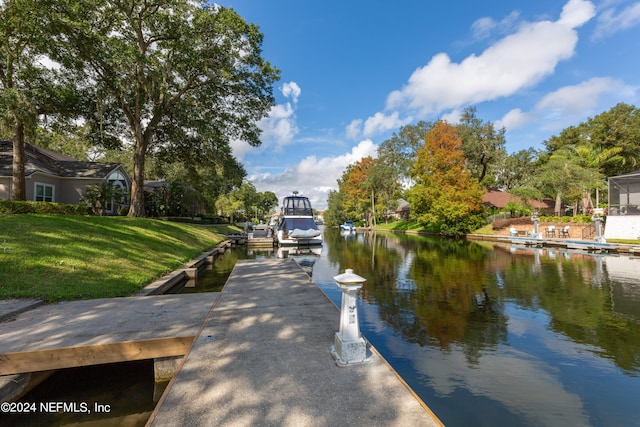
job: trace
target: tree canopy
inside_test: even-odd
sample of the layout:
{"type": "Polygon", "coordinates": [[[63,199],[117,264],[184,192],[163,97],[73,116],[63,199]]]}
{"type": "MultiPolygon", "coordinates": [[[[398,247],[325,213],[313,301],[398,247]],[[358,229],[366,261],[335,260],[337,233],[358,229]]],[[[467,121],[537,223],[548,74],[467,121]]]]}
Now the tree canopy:
{"type": "Polygon", "coordinates": [[[462,148],[462,141],[457,132],[456,128],[443,121],[438,121],[433,129],[427,133],[424,146],[418,152],[417,158],[411,169],[412,176],[417,184],[410,189],[408,199],[411,204],[412,214],[418,221],[429,224],[440,224],[442,234],[459,235],[471,231],[473,226],[479,226],[480,221],[478,217],[482,212],[482,198],[484,191],[477,180],[471,176],[470,172],[466,167],[466,162],[462,148]]]}
{"type": "Polygon", "coordinates": [[[459,135],[462,141],[462,149],[467,162],[467,167],[472,177],[476,178],[479,182],[495,186],[496,180],[495,176],[497,172],[496,168],[506,156],[505,143],[505,128],[496,130],[492,122],[485,122],[477,117],[475,107],[467,107],[463,112],[459,123],[456,127],[459,135]]]}
{"type": "Polygon", "coordinates": [[[44,116],[50,127],[56,120],[76,112],[77,95],[75,86],[63,70],[45,66],[43,58],[48,44],[48,35],[46,31],[46,7],[40,2],[32,0],[7,0],[0,3],[0,128],[2,134],[11,138],[13,142],[13,163],[12,198],[16,200],[26,199],[25,160],[25,144],[28,140],[33,141],[44,116]]]}
{"type": "MultiPolygon", "coordinates": [[[[191,175],[199,175],[198,165],[213,164],[213,174],[243,176],[242,170],[230,153],[229,144],[232,139],[243,140],[254,146],[260,144],[257,122],[267,114],[274,103],[271,86],[279,77],[279,72],[261,57],[262,35],[256,25],[246,23],[234,10],[200,1],[178,0],[87,1],[77,0],[42,0],[49,12],[48,30],[51,43],[48,54],[61,65],[75,74],[77,85],[85,84],[93,98],[85,104],[85,116],[93,144],[111,147],[131,146],[133,155],[133,180],[130,216],[141,216],[145,214],[143,186],[147,156],[156,156],[159,165],[180,160],[191,175]]],[[[213,180],[212,187],[220,181],[213,180]]]]}

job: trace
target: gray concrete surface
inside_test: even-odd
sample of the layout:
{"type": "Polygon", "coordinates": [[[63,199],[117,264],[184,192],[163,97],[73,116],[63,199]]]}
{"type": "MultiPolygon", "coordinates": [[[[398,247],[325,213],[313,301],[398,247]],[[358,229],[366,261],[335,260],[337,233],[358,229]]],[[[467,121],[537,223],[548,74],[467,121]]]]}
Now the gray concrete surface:
{"type": "Polygon", "coordinates": [[[6,300],[0,300],[0,322],[11,320],[16,317],[20,314],[24,312],[34,308],[45,303],[39,299],[8,299],[6,300]]]}
{"type": "Polygon", "coordinates": [[[339,327],[339,311],[292,259],[270,260],[238,261],[220,297],[180,370],[170,384],[149,421],[149,425],[159,426],[438,426],[440,422],[395,373],[374,351],[369,363],[344,367],[337,366],[330,353],[335,333],[339,327]]]}
{"type": "Polygon", "coordinates": [[[202,293],[198,294],[168,295],[86,300],[43,305],[24,312],[16,316],[14,320],[0,324],[0,354],[5,353],[110,343],[125,341],[196,335],[219,293],[202,293]]]}

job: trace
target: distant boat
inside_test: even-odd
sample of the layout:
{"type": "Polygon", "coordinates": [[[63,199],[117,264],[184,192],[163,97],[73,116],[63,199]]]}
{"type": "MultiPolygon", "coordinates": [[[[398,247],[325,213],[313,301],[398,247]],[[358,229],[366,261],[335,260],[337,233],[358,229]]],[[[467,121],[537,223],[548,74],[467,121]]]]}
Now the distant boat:
{"type": "Polygon", "coordinates": [[[353,221],[351,220],[347,220],[342,224],[340,225],[340,229],[343,231],[347,231],[352,232],[356,230],[356,228],[353,221]]]}
{"type": "Polygon", "coordinates": [[[306,246],[321,245],[323,241],[322,234],[314,220],[311,204],[308,198],[303,196],[298,196],[298,192],[294,192],[292,196],[288,196],[283,199],[283,205],[276,231],[276,238],[280,246],[306,246]]]}

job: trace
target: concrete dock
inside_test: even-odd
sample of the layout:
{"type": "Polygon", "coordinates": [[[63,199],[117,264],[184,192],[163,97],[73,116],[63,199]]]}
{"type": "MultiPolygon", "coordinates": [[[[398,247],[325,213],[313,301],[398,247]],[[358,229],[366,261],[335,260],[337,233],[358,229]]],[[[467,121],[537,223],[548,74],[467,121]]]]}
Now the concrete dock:
{"type": "Polygon", "coordinates": [[[186,354],[219,293],[172,295],[87,300],[37,306],[25,311],[22,306],[33,301],[8,301],[0,306],[4,313],[13,312],[13,317],[0,324],[0,375],[8,375],[108,363],[178,356],[186,354]]]}
{"type": "Polygon", "coordinates": [[[150,419],[148,425],[159,426],[379,426],[440,426],[441,422],[374,350],[368,363],[339,368],[331,355],[331,347],[339,327],[340,312],[303,270],[291,259],[239,260],[219,298],[179,370],[170,383],[150,419]]]}

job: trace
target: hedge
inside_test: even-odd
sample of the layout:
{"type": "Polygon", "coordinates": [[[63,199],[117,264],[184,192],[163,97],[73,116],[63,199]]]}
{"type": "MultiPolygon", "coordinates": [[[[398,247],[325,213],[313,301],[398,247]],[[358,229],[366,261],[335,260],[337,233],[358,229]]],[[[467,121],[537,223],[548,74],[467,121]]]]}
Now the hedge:
{"type": "Polygon", "coordinates": [[[88,211],[87,207],[83,205],[66,204],[51,202],[20,201],[10,200],[0,200],[0,214],[4,215],[13,214],[49,214],[72,215],[87,215],[88,211]]]}

